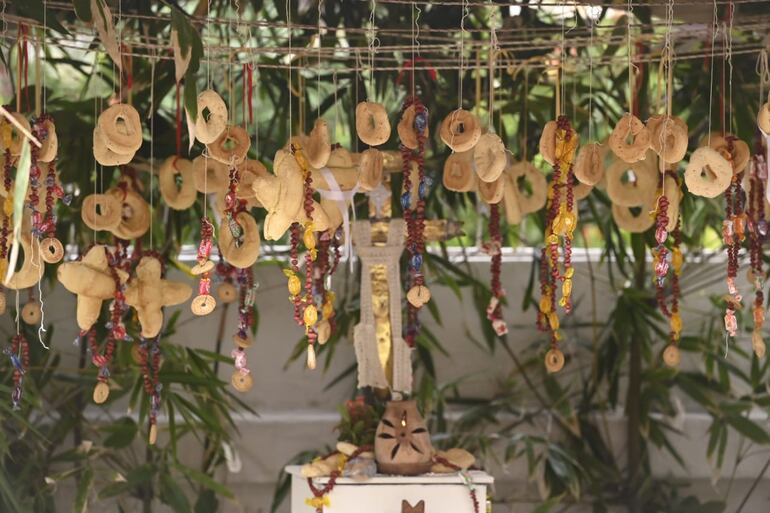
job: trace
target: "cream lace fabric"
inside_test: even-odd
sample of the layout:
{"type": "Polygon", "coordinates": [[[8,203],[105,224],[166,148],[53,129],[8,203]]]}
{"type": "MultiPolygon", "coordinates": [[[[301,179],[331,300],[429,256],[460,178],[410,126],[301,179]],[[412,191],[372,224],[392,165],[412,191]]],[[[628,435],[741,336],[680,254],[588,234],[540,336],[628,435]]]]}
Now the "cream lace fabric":
{"type": "Polygon", "coordinates": [[[353,241],[362,266],[361,275],[360,323],[354,327],[354,342],[358,366],[358,387],[370,386],[380,388],[389,388],[388,382],[378,354],[374,314],[372,300],[372,288],[371,273],[373,265],[385,265],[389,287],[389,308],[393,353],[393,379],[392,390],[397,393],[411,393],[412,382],[411,349],[402,338],[401,292],[399,270],[399,260],[403,250],[405,224],[402,219],[395,219],[390,221],[386,246],[373,246],[371,240],[371,225],[369,221],[356,221],[353,225],[353,241]]]}

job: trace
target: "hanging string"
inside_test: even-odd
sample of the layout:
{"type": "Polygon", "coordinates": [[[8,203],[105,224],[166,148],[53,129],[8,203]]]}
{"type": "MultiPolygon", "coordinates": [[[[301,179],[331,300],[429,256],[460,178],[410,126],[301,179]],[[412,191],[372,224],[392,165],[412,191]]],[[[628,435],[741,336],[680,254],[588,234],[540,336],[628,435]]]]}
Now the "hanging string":
{"type": "Polygon", "coordinates": [[[728,9],[728,18],[729,28],[726,34],[727,48],[727,59],[729,71],[728,100],[728,110],[729,114],[728,121],[728,125],[730,133],[735,133],[732,97],[733,99],[733,69],[732,54],[733,32],[734,8],[733,2],[730,2],[728,9]]]}
{"type": "Polygon", "coordinates": [[[317,118],[321,118],[321,81],[320,77],[321,73],[321,60],[322,38],[322,31],[321,24],[322,14],[323,0],[318,0],[318,29],[317,42],[318,46],[317,65],[317,118]]]}
{"type": "Polygon", "coordinates": [[[712,123],[713,92],[714,72],[714,59],[715,43],[718,32],[718,26],[717,21],[718,17],[717,8],[717,0],[713,0],[713,10],[712,25],[711,29],[712,33],[711,44],[710,71],[709,101],[708,118],[707,146],[710,146],[711,141],[712,123]]]}
{"type": "MultiPolygon", "coordinates": [[[[39,59],[42,63],[42,111],[47,114],[47,100],[46,87],[47,83],[46,79],[45,66],[47,55],[47,0],[43,0],[43,23],[42,46],[42,55],[39,59]]],[[[4,11],[5,5],[4,4],[3,9],[4,11]]]]}
{"type": "Polygon", "coordinates": [[[289,141],[291,141],[293,136],[292,129],[292,105],[293,101],[292,94],[292,70],[291,66],[292,60],[292,38],[291,15],[291,4],[290,0],[286,0],[285,4],[286,14],[286,25],[288,32],[288,47],[289,51],[288,56],[288,66],[287,70],[288,76],[288,96],[289,100],[288,111],[288,127],[289,141]]]}
{"type": "Polygon", "coordinates": [[[464,60],[464,42],[466,33],[465,24],[466,17],[469,16],[468,0],[463,0],[463,6],[460,27],[461,32],[460,37],[459,67],[458,74],[458,109],[462,109],[463,103],[463,92],[464,60]]]}
{"type": "MultiPolygon", "coordinates": [[[[374,81],[375,54],[380,45],[380,42],[376,32],[376,0],[371,0],[370,4],[371,6],[370,10],[368,39],[369,43],[369,88],[372,92],[372,98],[374,98],[376,94],[376,87],[374,81]]],[[[414,66],[414,56],[411,64],[414,66]]]]}
{"type": "Polygon", "coordinates": [[[628,0],[627,5],[627,47],[628,69],[628,113],[633,114],[634,108],[634,67],[632,59],[631,27],[632,26],[631,22],[633,14],[633,8],[631,0],[628,0]]]}
{"type": "Polygon", "coordinates": [[[333,133],[335,142],[339,140],[338,132],[339,120],[339,107],[338,98],[337,73],[335,70],[332,75],[334,100],[334,129],[333,133]]]}
{"type": "MultiPolygon", "coordinates": [[[[151,58],[150,63],[151,69],[150,92],[150,107],[148,115],[150,119],[150,162],[149,185],[150,213],[149,233],[150,247],[151,251],[154,250],[153,225],[154,209],[153,189],[155,169],[154,156],[154,120],[155,116],[153,115],[155,107],[154,99],[155,81],[155,74],[156,60],[151,58]]],[[[180,156],[178,147],[178,151],[177,156],[180,156]]]]}
{"type": "Polygon", "coordinates": [[[495,98],[494,95],[494,79],[497,54],[499,47],[496,31],[498,9],[493,9],[490,18],[491,31],[490,36],[489,61],[489,74],[488,78],[489,82],[489,92],[488,125],[491,131],[494,129],[494,119],[493,115],[495,98]]]}
{"type": "Polygon", "coordinates": [[[589,61],[589,97],[588,120],[588,138],[589,142],[593,141],[593,59],[592,52],[594,44],[594,35],[595,23],[596,21],[593,16],[593,11],[589,11],[589,16],[588,14],[590,29],[590,43],[587,50],[589,61]]]}
{"type": "Polygon", "coordinates": [[[768,54],[766,49],[760,50],[755,68],[756,73],[759,77],[759,107],[761,108],[764,102],[766,101],[764,89],[766,84],[770,83],[770,68],[768,64],[768,54]]]}

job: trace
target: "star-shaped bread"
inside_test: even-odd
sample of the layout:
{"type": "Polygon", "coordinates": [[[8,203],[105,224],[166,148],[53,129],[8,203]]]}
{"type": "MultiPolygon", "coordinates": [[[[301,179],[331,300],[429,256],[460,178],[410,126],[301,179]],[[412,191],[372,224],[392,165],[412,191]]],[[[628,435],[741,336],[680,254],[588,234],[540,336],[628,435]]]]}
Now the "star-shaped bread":
{"type": "Polygon", "coordinates": [[[136,276],[127,284],[125,296],[127,304],[136,310],[141,328],[141,335],[145,338],[152,338],[158,335],[163,325],[163,307],[180,304],[186,301],[192,294],[192,288],[185,283],[169,281],[161,278],[162,268],[161,263],[156,257],[144,256],[136,267],[136,276]]]}
{"type": "MultiPolygon", "coordinates": [[[[76,314],[78,326],[84,331],[89,330],[98,319],[103,301],[114,297],[116,283],[110,268],[106,245],[95,245],[86,253],[80,261],[62,263],[57,269],[57,278],[67,290],[77,295],[77,306],[76,314]]],[[[117,270],[118,279],[124,283],[128,277],[124,271],[117,270]]]]}

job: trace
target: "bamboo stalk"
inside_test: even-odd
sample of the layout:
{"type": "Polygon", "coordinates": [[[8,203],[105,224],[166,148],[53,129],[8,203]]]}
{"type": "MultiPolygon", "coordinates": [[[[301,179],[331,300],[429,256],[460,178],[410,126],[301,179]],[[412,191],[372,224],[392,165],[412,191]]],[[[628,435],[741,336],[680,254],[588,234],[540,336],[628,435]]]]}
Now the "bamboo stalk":
{"type": "Polygon", "coordinates": [[[0,104],[0,113],[4,117],[23,135],[32,143],[39,148],[43,147],[42,146],[41,142],[30,132],[17,121],[13,115],[9,112],[0,104]]]}

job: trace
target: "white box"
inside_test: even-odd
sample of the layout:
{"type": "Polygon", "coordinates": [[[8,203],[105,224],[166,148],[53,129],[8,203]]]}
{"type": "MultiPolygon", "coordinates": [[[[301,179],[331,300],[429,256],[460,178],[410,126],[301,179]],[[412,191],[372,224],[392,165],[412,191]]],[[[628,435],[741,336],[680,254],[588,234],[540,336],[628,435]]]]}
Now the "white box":
{"type": "MultiPolygon", "coordinates": [[[[329,496],[330,506],[324,508],[324,512],[333,513],[402,513],[402,499],[407,501],[414,507],[421,500],[425,501],[425,513],[475,513],[469,488],[459,474],[429,474],[419,476],[400,476],[378,475],[367,481],[359,482],[349,478],[339,478],[329,496]]],[[[315,513],[315,509],[305,504],[305,499],[313,497],[306,478],[300,475],[300,466],[287,466],[284,470],[292,476],[291,505],[291,513],[315,513]]],[[[483,471],[470,471],[469,475],[479,503],[479,513],[486,513],[487,487],[493,483],[493,477],[483,471]]],[[[328,482],[328,478],[315,478],[313,482],[315,487],[320,489],[328,482]]]]}

